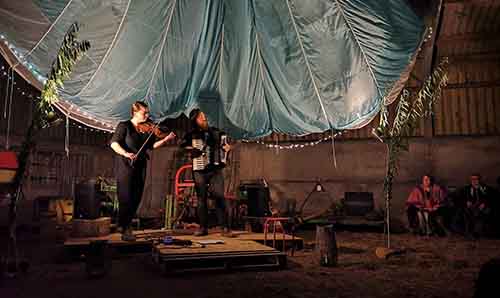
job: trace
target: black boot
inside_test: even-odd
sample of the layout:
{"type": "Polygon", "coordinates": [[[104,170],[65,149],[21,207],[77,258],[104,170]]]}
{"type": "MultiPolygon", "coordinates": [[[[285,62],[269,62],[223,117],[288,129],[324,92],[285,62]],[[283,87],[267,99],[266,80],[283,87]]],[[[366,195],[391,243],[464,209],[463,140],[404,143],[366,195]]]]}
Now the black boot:
{"type": "Polygon", "coordinates": [[[128,242],[136,241],[136,237],[133,233],[132,228],[128,227],[127,227],[122,234],[121,239],[128,242]]]}

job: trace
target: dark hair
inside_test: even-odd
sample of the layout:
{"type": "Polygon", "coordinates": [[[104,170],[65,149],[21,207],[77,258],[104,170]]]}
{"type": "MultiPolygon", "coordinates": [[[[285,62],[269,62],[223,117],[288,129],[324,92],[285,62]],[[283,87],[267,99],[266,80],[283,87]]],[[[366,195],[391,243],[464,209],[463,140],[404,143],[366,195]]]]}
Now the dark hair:
{"type": "Polygon", "coordinates": [[[422,177],[422,179],[427,176],[429,178],[431,186],[432,185],[434,185],[435,181],[434,177],[432,175],[428,174],[424,174],[422,177]]]}
{"type": "Polygon", "coordinates": [[[131,115],[132,117],[136,111],[137,112],[142,109],[147,109],[148,107],[148,106],[145,102],[139,101],[135,101],[131,106],[131,111],[130,109],[131,115]]]}
{"type": "Polygon", "coordinates": [[[195,125],[196,125],[196,120],[201,111],[200,109],[196,108],[192,110],[191,111],[189,114],[189,118],[192,124],[195,125]]]}

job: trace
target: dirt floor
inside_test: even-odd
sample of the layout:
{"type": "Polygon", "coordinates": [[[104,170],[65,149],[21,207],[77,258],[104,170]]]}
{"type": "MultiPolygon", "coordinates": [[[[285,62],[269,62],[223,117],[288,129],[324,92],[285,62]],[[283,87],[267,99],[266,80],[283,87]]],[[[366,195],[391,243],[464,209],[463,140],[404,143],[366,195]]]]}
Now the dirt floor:
{"type": "MultiPolygon", "coordinates": [[[[101,279],[87,279],[83,262],[63,258],[61,243],[55,236],[48,236],[44,233],[36,237],[26,234],[20,236],[20,251],[31,263],[29,271],[14,278],[4,277],[0,282],[0,297],[16,298],[35,297],[68,298],[113,297],[281,297],[425,297],[472,297],[479,268],[485,262],[500,255],[500,241],[486,239],[477,241],[467,240],[457,236],[442,238],[427,238],[406,234],[395,235],[391,238],[393,247],[407,250],[404,255],[392,257],[387,260],[376,258],[375,249],[384,245],[384,237],[381,233],[337,232],[337,241],[339,248],[339,265],[334,268],[320,267],[312,252],[313,231],[302,233],[306,240],[306,248],[288,259],[288,269],[277,271],[216,272],[187,273],[175,275],[163,276],[158,268],[151,261],[150,254],[114,255],[111,272],[101,279]]],[[[1,237],[1,253],[5,256],[5,237],[1,237]]]]}

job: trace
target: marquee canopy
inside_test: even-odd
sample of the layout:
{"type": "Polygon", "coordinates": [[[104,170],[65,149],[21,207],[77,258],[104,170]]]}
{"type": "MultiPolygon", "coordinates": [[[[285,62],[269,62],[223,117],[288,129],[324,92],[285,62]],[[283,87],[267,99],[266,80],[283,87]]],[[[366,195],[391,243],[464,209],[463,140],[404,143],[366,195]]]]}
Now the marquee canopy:
{"type": "Polygon", "coordinates": [[[405,82],[424,34],[423,20],[416,15],[405,0],[111,0],[28,0],[20,1],[0,0],[0,51],[15,70],[37,87],[41,88],[64,35],[72,23],[77,22],[82,26],[78,38],[90,40],[91,48],[77,65],[61,94],[61,99],[57,106],[71,117],[90,126],[111,131],[118,121],[129,118],[130,103],[144,99],[150,106],[152,117],[158,120],[176,117],[198,106],[206,111],[212,124],[223,128],[235,137],[244,138],[260,137],[275,132],[300,135],[334,129],[353,129],[368,124],[379,111],[383,100],[387,103],[393,100],[405,82]]]}

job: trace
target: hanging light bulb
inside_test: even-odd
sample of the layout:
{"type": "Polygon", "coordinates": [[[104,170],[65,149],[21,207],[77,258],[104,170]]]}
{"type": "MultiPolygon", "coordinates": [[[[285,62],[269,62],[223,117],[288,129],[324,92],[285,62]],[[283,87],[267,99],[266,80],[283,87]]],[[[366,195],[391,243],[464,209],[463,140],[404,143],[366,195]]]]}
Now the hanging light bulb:
{"type": "Polygon", "coordinates": [[[321,183],[320,179],[319,178],[315,186],[315,191],[318,192],[323,192],[325,191],[324,188],[321,183]]]}

